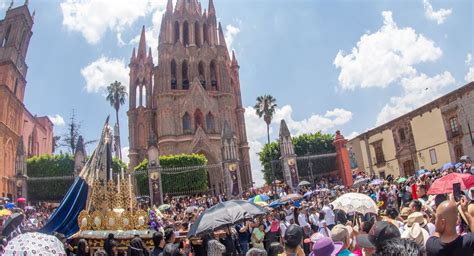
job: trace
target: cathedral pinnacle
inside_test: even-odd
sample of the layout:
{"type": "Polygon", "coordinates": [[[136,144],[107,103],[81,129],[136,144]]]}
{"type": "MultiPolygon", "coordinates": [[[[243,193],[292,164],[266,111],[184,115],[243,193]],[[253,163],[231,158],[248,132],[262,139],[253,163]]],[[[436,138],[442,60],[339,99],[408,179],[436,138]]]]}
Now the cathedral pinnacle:
{"type": "Polygon", "coordinates": [[[215,9],[214,5],[213,0],[209,0],[208,12],[208,16],[215,16],[215,9]]]}
{"type": "Polygon", "coordinates": [[[142,29],[139,44],[137,56],[140,59],[145,59],[146,57],[146,45],[145,30],[145,26],[142,27],[142,29]]]}
{"type": "Polygon", "coordinates": [[[172,0],[168,0],[167,5],[166,12],[171,13],[173,12],[173,9],[172,0]]]}
{"type": "Polygon", "coordinates": [[[282,119],[281,122],[280,127],[280,131],[279,133],[280,137],[287,137],[291,136],[290,132],[284,119],[282,119]]]}
{"type": "Polygon", "coordinates": [[[153,63],[153,59],[151,46],[150,48],[149,46],[148,57],[147,58],[150,63],[153,63]]]}
{"type": "Polygon", "coordinates": [[[218,25],[219,37],[219,45],[225,46],[227,48],[225,40],[225,38],[222,28],[220,21],[218,25]]]}
{"type": "Polygon", "coordinates": [[[232,66],[238,66],[238,62],[235,56],[235,52],[236,51],[232,50],[232,66]]]}

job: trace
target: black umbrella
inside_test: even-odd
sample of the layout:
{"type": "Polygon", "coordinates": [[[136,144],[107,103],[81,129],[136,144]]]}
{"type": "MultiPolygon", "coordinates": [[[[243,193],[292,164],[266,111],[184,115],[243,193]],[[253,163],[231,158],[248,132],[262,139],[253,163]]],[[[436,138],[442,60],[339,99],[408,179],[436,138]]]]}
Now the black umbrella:
{"type": "Polygon", "coordinates": [[[267,214],[267,210],[259,206],[244,200],[232,200],[217,204],[210,208],[204,211],[197,219],[195,223],[191,227],[188,233],[188,237],[195,236],[207,232],[215,230],[222,227],[235,224],[242,221],[254,218],[256,216],[267,214]]]}
{"type": "Polygon", "coordinates": [[[4,226],[2,233],[3,236],[7,236],[17,228],[22,222],[24,218],[24,215],[19,213],[14,213],[5,221],[4,226]]]}

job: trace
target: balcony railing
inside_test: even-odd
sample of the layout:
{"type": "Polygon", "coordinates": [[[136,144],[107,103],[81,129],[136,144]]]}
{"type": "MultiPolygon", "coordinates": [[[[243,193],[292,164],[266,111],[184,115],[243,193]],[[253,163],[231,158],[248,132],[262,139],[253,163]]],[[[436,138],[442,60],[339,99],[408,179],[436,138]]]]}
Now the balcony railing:
{"type": "Polygon", "coordinates": [[[448,130],[447,132],[447,136],[448,140],[451,140],[457,137],[461,137],[463,134],[462,129],[459,125],[457,129],[458,130],[448,130]]]}

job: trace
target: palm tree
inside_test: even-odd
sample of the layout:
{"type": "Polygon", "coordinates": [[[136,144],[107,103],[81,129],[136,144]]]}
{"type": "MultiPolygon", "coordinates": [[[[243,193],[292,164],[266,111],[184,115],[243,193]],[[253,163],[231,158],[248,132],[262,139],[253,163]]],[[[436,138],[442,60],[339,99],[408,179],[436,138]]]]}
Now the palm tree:
{"type": "MultiPolygon", "coordinates": [[[[126,96],[127,96],[126,87],[116,80],[115,82],[111,83],[107,88],[108,94],[106,98],[106,99],[115,110],[116,112],[116,120],[119,134],[120,134],[119,121],[118,113],[121,105],[125,104],[126,96]]],[[[121,159],[121,154],[120,149],[116,149],[120,152],[119,154],[121,159]]]]}
{"type": "Polygon", "coordinates": [[[269,95],[265,95],[257,97],[256,103],[254,107],[255,110],[257,115],[261,118],[263,117],[264,120],[267,126],[267,136],[268,144],[270,143],[269,130],[269,125],[270,125],[277,107],[276,100],[273,96],[269,95]]]}

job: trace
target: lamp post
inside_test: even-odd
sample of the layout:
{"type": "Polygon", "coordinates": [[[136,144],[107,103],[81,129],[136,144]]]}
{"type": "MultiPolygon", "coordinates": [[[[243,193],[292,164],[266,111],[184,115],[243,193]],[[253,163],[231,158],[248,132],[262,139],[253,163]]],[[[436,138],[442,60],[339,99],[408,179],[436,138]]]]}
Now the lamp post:
{"type": "Polygon", "coordinates": [[[151,144],[148,149],[148,179],[149,183],[150,201],[152,205],[158,205],[162,204],[163,200],[161,174],[159,170],[159,154],[157,146],[155,144],[151,144]]]}

